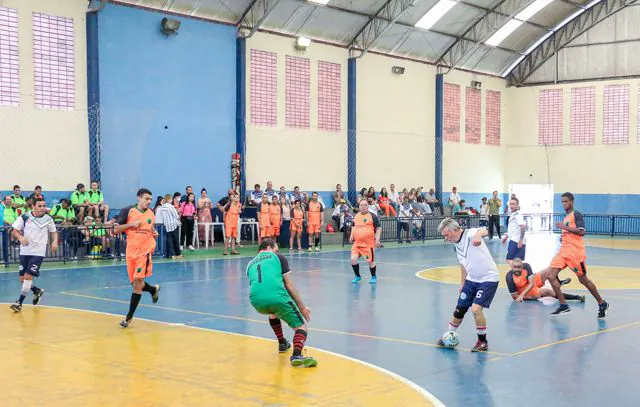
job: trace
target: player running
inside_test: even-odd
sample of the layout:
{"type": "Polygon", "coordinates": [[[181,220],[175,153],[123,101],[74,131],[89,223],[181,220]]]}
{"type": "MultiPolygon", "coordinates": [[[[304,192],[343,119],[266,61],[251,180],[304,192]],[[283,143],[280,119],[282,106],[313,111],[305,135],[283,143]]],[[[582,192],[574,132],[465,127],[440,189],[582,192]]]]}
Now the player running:
{"type": "Polygon", "coordinates": [[[123,209],[117,217],[114,233],[126,233],[126,259],[128,275],[133,287],[129,311],[125,319],[119,323],[121,327],[127,328],[130,324],[141,298],[143,291],[151,293],[153,303],[158,303],[159,285],[151,286],[144,279],[152,275],[152,256],[156,246],[156,238],[158,234],[154,227],[155,215],[150,206],[152,199],[152,192],[145,188],[137,191],[137,204],[123,209]]]}
{"type": "MultiPolygon", "coordinates": [[[[535,300],[544,297],[551,297],[555,298],[555,294],[552,288],[546,284],[546,280],[543,279],[542,273],[533,273],[531,266],[519,258],[514,258],[512,262],[512,269],[505,275],[507,286],[512,297],[515,301],[520,302],[524,300],[535,300]]],[[[567,300],[577,300],[581,302],[585,302],[585,295],[564,294],[567,300]]],[[[572,280],[569,278],[560,281],[561,286],[567,284],[572,280]]]]}
{"type": "MultiPolygon", "coordinates": [[[[457,222],[450,218],[445,218],[438,227],[438,231],[448,241],[455,244],[455,249],[461,268],[461,283],[457,305],[453,314],[448,330],[456,332],[470,306],[475,320],[478,339],[471,352],[480,352],[489,350],[486,334],[486,320],[483,312],[483,308],[489,308],[498,287],[499,276],[497,267],[487,247],[482,238],[489,234],[486,228],[474,228],[463,230],[457,222]]],[[[445,345],[441,338],[436,343],[441,346],[445,345]]]]}
{"type": "Polygon", "coordinates": [[[15,312],[20,312],[26,296],[31,291],[34,296],[32,303],[36,306],[44,294],[44,290],[34,285],[32,280],[40,276],[40,267],[45,256],[49,240],[49,233],[51,236],[51,252],[56,253],[58,246],[58,236],[54,221],[50,216],[46,214],[46,205],[43,198],[35,198],[33,210],[18,217],[13,224],[12,236],[21,243],[20,252],[19,279],[22,285],[19,299],[9,307],[15,312]]]}
{"type": "Polygon", "coordinates": [[[355,216],[353,225],[350,236],[350,242],[353,242],[351,253],[351,262],[355,277],[351,283],[359,283],[361,279],[358,260],[362,255],[369,265],[371,276],[370,284],[376,284],[377,280],[376,272],[375,253],[375,247],[380,247],[380,239],[381,229],[378,217],[374,214],[369,212],[369,206],[367,200],[362,199],[359,204],[359,212],[355,216]]]}
{"type": "Polygon", "coordinates": [[[250,282],[250,302],[257,312],[264,315],[269,315],[269,322],[279,342],[279,352],[284,353],[292,346],[283,335],[281,321],[282,320],[294,330],[293,344],[294,350],[289,362],[295,367],[314,367],[318,364],[314,358],[301,355],[306,341],[308,330],[304,320],[310,321],[311,311],[306,307],[294,286],[290,275],[291,271],[285,257],[277,253],[277,245],[273,239],[264,238],[259,246],[259,254],[249,262],[246,272],[250,282]]]}
{"type": "Polygon", "coordinates": [[[597,301],[599,306],[598,310],[597,319],[605,318],[606,312],[609,308],[609,304],[602,299],[595,285],[587,276],[587,271],[585,263],[586,259],[586,251],[583,237],[586,232],[584,218],[582,214],[574,209],[574,194],[567,192],[562,195],[562,205],[566,212],[566,215],[562,223],[558,222],[555,227],[562,230],[561,241],[561,248],[553,259],[549,267],[543,271],[543,278],[548,279],[553,288],[556,297],[560,303],[559,307],[551,315],[558,315],[570,312],[570,308],[565,301],[565,297],[562,292],[558,277],[559,272],[568,266],[577,275],[580,282],[587,288],[597,301]]]}

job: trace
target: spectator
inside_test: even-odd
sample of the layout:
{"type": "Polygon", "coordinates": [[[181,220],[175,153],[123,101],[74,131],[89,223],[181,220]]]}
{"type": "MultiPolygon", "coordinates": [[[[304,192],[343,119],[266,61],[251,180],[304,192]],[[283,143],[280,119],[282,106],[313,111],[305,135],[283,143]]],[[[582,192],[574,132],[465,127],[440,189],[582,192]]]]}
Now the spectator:
{"type": "Polygon", "coordinates": [[[42,187],[39,185],[37,185],[34,189],[34,193],[33,193],[26,199],[31,199],[32,197],[35,201],[35,198],[40,198],[43,200],[45,200],[45,198],[43,194],[42,193],[42,187]]]}
{"type": "Polygon", "coordinates": [[[279,190],[278,196],[280,201],[282,202],[283,198],[287,206],[291,204],[291,201],[289,195],[288,195],[284,186],[281,186],[279,190]]]}
{"type": "Polygon", "coordinates": [[[431,207],[426,203],[426,199],[424,197],[422,193],[423,187],[420,187],[416,189],[415,198],[416,196],[416,201],[414,205],[418,211],[422,214],[431,214],[432,212],[431,207]]]}
{"type": "Polygon", "coordinates": [[[356,204],[357,204],[362,200],[366,200],[367,198],[367,190],[366,188],[362,188],[360,191],[359,195],[358,193],[358,198],[356,204]]]}
{"type": "Polygon", "coordinates": [[[458,188],[454,186],[451,193],[450,193],[448,201],[448,205],[450,205],[453,209],[460,202],[461,198],[460,194],[458,194],[457,189],[458,188]]]}
{"type": "Polygon", "coordinates": [[[258,206],[262,201],[263,192],[260,189],[260,184],[255,184],[254,187],[254,191],[251,192],[250,197],[249,203],[255,206],[258,206]]]}
{"type": "Polygon", "coordinates": [[[103,194],[99,188],[99,183],[96,181],[91,181],[91,188],[87,195],[88,195],[88,198],[90,206],[89,210],[89,214],[93,213],[97,219],[98,217],[99,219],[101,212],[106,220],[109,214],[109,206],[104,202],[104,198],[103,194]]]}
{"type": "Polygon", "coordinates": [[[276,195],[276,191],[273,189],[273,185],[272,181],[268,181],[267,184],[267,188],[265,189],[264,194],[266,194],[268,198],[268,202],[270,202],[271,204],[274,195],[276,195]]]}
{"type": "Polygon", "coordinates": [[[84,184],[78,183],[75,191],[71,195],[70,201],[72,206],[76,212],[76,216],[80,222],[83,222],[85,214],[88,214],[90,206],[88,194],[86,193],[84,184]]]}
{"type": "Polygon", "coordinates": [[[299,201],[301,202],[301,206],[303,210],[305,209],[307,201],[307,194],[304,192],[300,192],[299,186],[294,186],[294,191],[292,195],[292,200],[295,201],[299,201]]]}
{"type": "Polygon", "coordinates": [[[182,196],[180,202],[181,203],[187,202],[188,196],[189,194],[193,193],[193,189],[192,186],[187,186],[185,190],[186,191],[185,195],[182,196]]]}
{"type": "Polygon", "coordinates": [[[174,259],[179,259],[183,258],[180,245],[180,216],[173,203],[179,196],[177,197],[167,194],[161,207],[162,216],[165,230],[167,234],[167,245],[168,251],[166,255],[174,259]]]}
{"type": "Polygon", "coordinates": [[[401,203],[400,198],[398,193],[395,189],[395,184],[390,184],[390,189],[388,195],[389,200],[389,204],[397,211],[399,204],[401,203]]]}
{"type": "Polygon", "coordinates": [[[75,211],[71,208],[70,203],[68,199],[62,199],[59,204],[56,205],[51,209],[50,214],[56,224],[69,225],[74,223],[75,219],[75,211]]]}
{"type": "Polygon", "coordinates": [[[153,208],[153,210],[156,215],[156,224],[162,224],[162,221],[159,221],[158,216],[157,210],[164,202],[164,197],[162,196],[158,196],[156,200],[156,202],[153,208]]]}
{"type": "Polygon", "coordinates": [[[11,195],[11,197],[12,207],[17,210],[18,217],[22,215],[24,211],[23,209],[26,205],[26,200],[21,194],[21,189],[19,185],[14,185],[13,190],[13,195],[11,195]]]}
{"type": "Polygon", "coordinates": [[[376,196],[375,188],[372,185],[368,190],[366,194],[366,198],[370,198],[375,202],[377,197],[376,196]]]}
{"type": "Polygon", "coordinates": [[[433,188],[430,188],[430,189],[426,197],[426,202],[429,206],[431,210],[431,212],[435,212],[436,207],[437,208],[441,208],[440,202],[439,201],[436,197],[435,192],[433,188]]]}
{"type": "Polygon", "coordinates": [[[18,210],[13,206],[12,201],[12,196],[6,195],[2,203],[3,211],[3,222],[4,226],[12,226],[18,217],[18,210]]]}
{"type": "Polygon", "coordinates": [[[390,212],[394,218],[397,214],[395,208],[391,204],[391,202],[387,192],[386,188],[382,187],[380,193],[378,200],[378,204],[380,209],[384,212],[386,217],[389,217],[390,212]]]}
{"type": "Polygon", "coordinates": [[[339,206],[343,204],[342,202],[346,202],[345,199],[341,184],[337,184],[336,186],[336,190],[333,194],[333,202],[334,208],[339,206]]]}
{"type": "Polygon", "coordinates": [[[349,207],[346,203],[346,199],[341,199],[337,204],[334,209],[332,213],[332,220],[335,222],[336,226],[336,230],[340,230],[341,228],[341,224],[344,210],[349,211],[349,207]]]}
{"type": "Polygon", "coordinates": [[[186,195],[186,200],[180,204],[180,211],[182,227],[180,243],[190,250],[195,250],[193,244],[195,217],[197,210],[195,200],[195,196],[192,192],[186,195]]]}
{"type": "Polygon", "coordinates": [[[487,227],[488,223],[488,219],[489,209],[487,202],[487,198],[483,197],[481,201],[480,212],[480,216],[479,225],[482,226],[487,227]]]}
{"type": "Polygon", "coordinates": [[[398,238],[398,243],[402,243],[402,231],[405,231],[407,235],[406,243],[411,243],[411,238],[410,240],[412,230],[413,222],[410,222],[414,215],[417,216],[416,210],[413,207],[409,201],[409,196],[405,194],[404,198],[403,203],[399,208],[398,215],[398,225],[401,229],[398,238]]]}
{"type": "Polygon", "coordinates": [[[498,197],[498,191],[493,191],[493,196],[489,200],[488,204],[489,208],[488,212],[489,212],[488,226],[489,232],[489,239],[493,239],[493,226],[495,225],[499,239],[501,238],[500,223],[500,210],[502,205],[502,201],[498,197]]]}
{"type": "Polygon", "coordinates": [[[367,198],[368,209],[370,213],[374,214],[374,215],[378,216],[380,209],[379,207],[374,200],[374,198],[367,198]]]}
{"type": "Polygon", "coordinates": [[[290,221],[291,217],[291,208],[285,198],[281,197],[280,198],[280,205],[282,208],[282,219],[288,221],[290,221]]]}
{"type": "Polygon", "coordinates": [[[181,197],[182,196],[181,193],[177,192],[176,192],[173,194],[172,203],[176,210],[177,211],[179,212],[180,208],[180,204],[182,200],[181,197]]]}
{"type": "Polygon", "coordinates": [[[201,196],[198,200],[197,204],[198,210],[198,233],[199,239],[201,244],[206,244],[210,239],[206,232],[207,228],[205,227],[204,223],[212,223],[212,210],[213,204],[211,200],[208,196],[206,188],[201,188],[201,196]]]}

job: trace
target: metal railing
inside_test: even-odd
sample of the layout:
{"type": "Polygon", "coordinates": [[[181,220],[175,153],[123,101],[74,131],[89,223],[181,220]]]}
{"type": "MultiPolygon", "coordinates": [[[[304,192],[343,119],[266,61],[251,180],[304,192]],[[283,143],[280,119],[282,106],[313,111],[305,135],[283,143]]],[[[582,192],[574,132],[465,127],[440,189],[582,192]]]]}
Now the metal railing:
{"type": "MultiPolygon", "coordinates": [[[[126,249],[126,234],[114,234],[114,225],[102,225],[96,226],[72,225],[68,226],[56,225],[58,236],[58,250],[52,254],[50,244],[47,250],[44,261],[49,262],[63,262],[79,260],[96,260],[105,259],[120,260],[125,257],[126,249]]],[[[20,260],[20,243],[11,237],[11,227],[0,227],[0,259],[7,267],[11,264],[17,264],[20,260]]],[[[158,232],[157,245],[152,257],[164,257],[167,245],[163,224],[158,224],[154,226],[158,232]]]]}
{"type": "MultiPolygon", "coordinates": [[[[445,216],[437,216],[427,215],[418,217],[406,218],[380,218],[381,228],[381,242],[389,242],[423,241],[443,238],[436,229],[445,216]]],[[[626,236],[640,236],[640,215],[612,215],[584,214],[586,233],[591,235],[626,236]]],[[[555,213],[557,214],[524,214],[528,232],[561,232],[555,225],[563,221],[565,214],[555,213]]],[[[488,223],[486,219],[478,215],[456,215],[452,217],[465,228],[486,227],[488,223]]],[[[343,233],[343,245],[349,244],[349,239],[352,225],[352,221],[346,221],[343,233]]],[[[506,224],[508,216],[500,215],[501,232],[506,234],[506,224]]]]}

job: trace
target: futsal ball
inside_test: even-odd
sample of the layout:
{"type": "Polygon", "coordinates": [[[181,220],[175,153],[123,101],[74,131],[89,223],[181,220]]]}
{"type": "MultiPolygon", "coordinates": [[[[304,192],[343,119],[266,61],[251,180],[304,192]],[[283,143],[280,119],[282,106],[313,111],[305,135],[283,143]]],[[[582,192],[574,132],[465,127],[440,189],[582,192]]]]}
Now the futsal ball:
{"type": "Polygon", "coordinates": [[[457,332],[453,331],[446,331],[442,337],[442,340],[445,347],[450,348],[455,348],[459,343],[459,335],[457,332]]]}

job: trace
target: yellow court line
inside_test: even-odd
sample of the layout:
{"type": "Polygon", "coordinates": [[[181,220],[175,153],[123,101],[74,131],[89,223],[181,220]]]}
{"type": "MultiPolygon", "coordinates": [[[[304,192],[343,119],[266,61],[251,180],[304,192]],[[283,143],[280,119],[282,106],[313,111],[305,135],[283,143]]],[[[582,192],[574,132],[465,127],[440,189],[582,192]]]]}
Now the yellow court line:
{"type": "MultiPolygon", "coordinates": [[[[381,340],[392,342],[409,344],[437,348],[443,348],[440,346],[432,343],[393,338],[383,337],[357,333],[338,331],[320,328],[309,328],[310,331],[329,333],[370,339],[381,340]]],[[[263,324],[268,324],[263,320],[257,320],[249,318],[225,315],[191,310],[173,308],[154,305],[140,304],[139,307],[145,307],[170,311],[181,312],[199,315],[215,317],[225,319],[241,320],[263,324]]],[[[111,299],[103,297],[94,296],[64,291],[59,294],[119,303],[124,304],[129,304],[129,301],[111,299]]],[[[500,356],[509,356],[509,354],[489,351],[484,353],[500,356]]],[[[460,348],[455,349],[465,351],[469,351],[472,349],[460,348]]]]}
{"type": "Polygon", "coordinates": [[[578,340],[586,338],[592,336],[600,334],[614,331],[640,325],[640,321],[630,323],[589,333],[582,335],[541,345],[522,350],[523,351],[515,352],[507,356],[517,356],[553,346],[578,340]]]}

